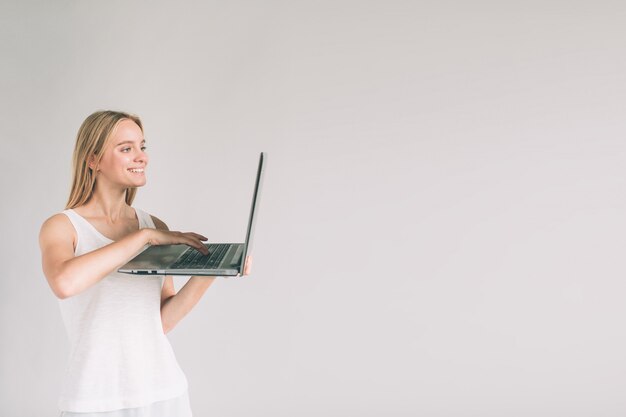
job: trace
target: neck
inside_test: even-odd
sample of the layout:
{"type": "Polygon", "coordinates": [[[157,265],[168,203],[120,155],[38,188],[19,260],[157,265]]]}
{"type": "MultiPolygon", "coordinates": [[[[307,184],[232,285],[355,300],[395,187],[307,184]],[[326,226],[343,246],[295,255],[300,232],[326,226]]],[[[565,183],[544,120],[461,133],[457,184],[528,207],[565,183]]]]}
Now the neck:
{"type": "Polygon", "coordinates": [[[105,218],[111,223],[115,223],[118,219],[126,217],[131,214],[130,206],[127,205],[125,199],[126,193],[126,189],[110,190],[99,189],[96,184],[96,187],[92,196],[88,203],[83,206],[86,211],[88,211],[90,216],[105,218]]]}

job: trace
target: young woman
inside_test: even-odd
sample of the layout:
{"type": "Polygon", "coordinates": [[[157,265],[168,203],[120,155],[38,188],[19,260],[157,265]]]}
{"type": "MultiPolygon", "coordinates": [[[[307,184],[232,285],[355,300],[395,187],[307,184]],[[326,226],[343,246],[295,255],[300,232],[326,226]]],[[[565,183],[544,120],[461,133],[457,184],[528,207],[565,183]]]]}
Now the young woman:
{"type": "Polygon", "coordinates": [[[171,277],[135,276],[116,273],[118,269],[147,245],[186,244],[206,254],[205,237],[199,234],[169,231],[165,223],[132,205],[137,188],[146,184],[146,168],[148,162],[142,124],[138,116],[114,111],[99,111],[86,118],[78,132],[73,158],[73,181],[66,210],[47,219],[39,232],[43,271],[52,290],[59,299],[61,311],[71,346],[71,355],[59,404],[62,417],[102,417],[191,417],[187,389],[187,380],[176,360],[166,334],[193,308],[213,281],[215,277],[193,277],[176,293],[171,277]]]}

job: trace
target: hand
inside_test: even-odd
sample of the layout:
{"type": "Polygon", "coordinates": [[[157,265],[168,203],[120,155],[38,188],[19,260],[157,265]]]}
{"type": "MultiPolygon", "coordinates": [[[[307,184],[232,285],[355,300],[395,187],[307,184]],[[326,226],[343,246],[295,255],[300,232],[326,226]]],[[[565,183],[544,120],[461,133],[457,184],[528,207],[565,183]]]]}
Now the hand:
{"type": "Polygon", "coordinates": [[[200,252],[205,255],[209,253],[208,248],[201,242],[209,239],[199,234],[191,232],[183,232],[154,229],[142,229],[148,231],[148,244],[153,245],[160,245],[183,244],[196,248],[200,252]]]}
{"type": "Polygon", "coordinates": [[[246,258],[244,270],[242,276],[245,276],[250,274],[251,270],[252,260],[252,256],[246,256],[246,258]]]}

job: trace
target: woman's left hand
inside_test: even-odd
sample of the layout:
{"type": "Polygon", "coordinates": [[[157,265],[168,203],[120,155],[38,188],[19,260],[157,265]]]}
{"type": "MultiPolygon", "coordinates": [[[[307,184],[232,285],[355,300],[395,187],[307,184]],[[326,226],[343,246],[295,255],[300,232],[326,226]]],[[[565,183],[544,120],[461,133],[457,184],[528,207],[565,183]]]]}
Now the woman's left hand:
{"type": "Polygon", "coordinates": [[[245,276],[250,274],[251,270],[252,260],[252,256],[246,256],[246,258],[244,270],[242,276],[245,276]]]}

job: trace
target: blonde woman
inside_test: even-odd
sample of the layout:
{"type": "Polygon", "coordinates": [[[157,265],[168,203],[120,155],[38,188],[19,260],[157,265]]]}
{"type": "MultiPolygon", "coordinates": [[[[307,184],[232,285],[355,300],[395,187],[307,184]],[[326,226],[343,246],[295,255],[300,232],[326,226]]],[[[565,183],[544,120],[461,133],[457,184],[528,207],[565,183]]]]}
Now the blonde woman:
{"type": "Polygon", "coordinates": [[[132,205],[137,188],[145,184],[148,159],[141,120],[137,116],[116,111],[100,111],[88,116],[79,129],[73,156],[73,180],[66,210],[47,219],[39,232],[43,271],[54,294],[58,297],[71,348],[71,354],[59,403],[61,416],[70,417],[189,417],[191,413],[187,392],[187,380],[176,360],[166,334],[193,308],[213,281],[215,277],[193,277],[176,293],[171,277],[140,277],[116,273],[117,269],[148,245],[186,244],[206,254],[205,237],[199,234],[169,231],[165,223],[132,205]]]}

